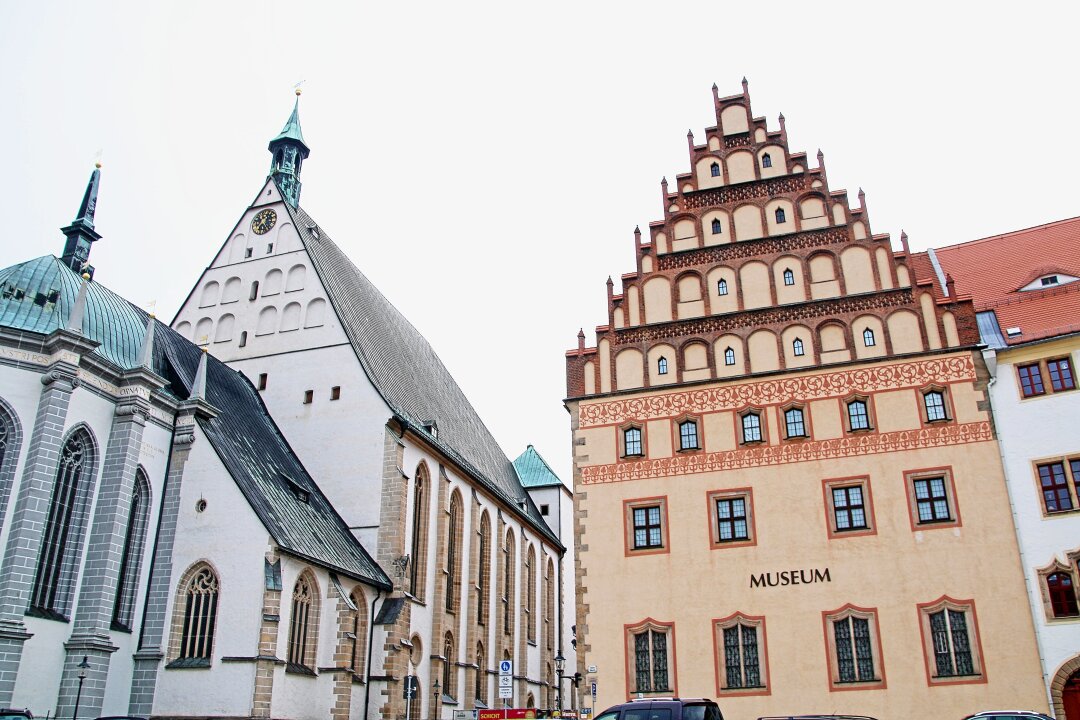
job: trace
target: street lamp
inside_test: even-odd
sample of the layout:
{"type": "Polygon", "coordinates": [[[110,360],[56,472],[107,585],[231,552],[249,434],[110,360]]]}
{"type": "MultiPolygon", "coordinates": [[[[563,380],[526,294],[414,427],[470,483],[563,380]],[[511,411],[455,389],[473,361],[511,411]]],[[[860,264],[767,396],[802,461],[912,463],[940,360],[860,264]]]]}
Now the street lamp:
{"type": "Polygon", "coordinates": [[[440,696],[440,686],[437,678],[433,686],[433,694],[434,698],[433,709],[433,718],[438,718],[439,714],[438,709],[439,700],[440,696]]]}
{"type": "Polygon", "coordinates": [[[84,656],[83,660],[76,666],[79,668],[78,679],[78,686],[76,699],[72,719],[77,720],[78,718],[78,711],[81,698],[81,692],[86,676],[86,670],[90,669],[90,664],[88,662],[88,656],[84,656]]]}
{"type": "Polygon", "coordinates": [[[556,693],[556,708],[561,711],[562,707],[561,692],[561,682],[563,678],[563,671],[565,668],[565,657],[559,652],[555,658],[556,676],[557,680],[556,693]]]}

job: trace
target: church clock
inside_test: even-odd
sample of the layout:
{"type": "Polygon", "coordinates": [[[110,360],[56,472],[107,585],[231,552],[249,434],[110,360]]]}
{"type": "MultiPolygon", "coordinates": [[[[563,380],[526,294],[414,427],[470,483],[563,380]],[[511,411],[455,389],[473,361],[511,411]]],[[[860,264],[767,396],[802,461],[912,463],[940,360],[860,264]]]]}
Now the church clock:
{"type": "Polygon", "coordinates": [[[251,226],[254,233],[261,235],[269,231],[276,223],[277,216],[274,210],[270,209],[264,209],[255,215],[251,222],[251,226]]]}

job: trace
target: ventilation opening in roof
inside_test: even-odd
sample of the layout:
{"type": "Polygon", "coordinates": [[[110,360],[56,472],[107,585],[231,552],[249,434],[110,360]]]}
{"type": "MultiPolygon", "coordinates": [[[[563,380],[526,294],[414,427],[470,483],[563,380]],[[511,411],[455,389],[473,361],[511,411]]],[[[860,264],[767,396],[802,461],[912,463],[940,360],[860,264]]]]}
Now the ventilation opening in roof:
{"type": "Polygon", "coordinates": [[[278,475],[282,479],[298,501],[304,503],[309,503],[310,494],[308,490],[296,480],[283,474],[278,475]]]}

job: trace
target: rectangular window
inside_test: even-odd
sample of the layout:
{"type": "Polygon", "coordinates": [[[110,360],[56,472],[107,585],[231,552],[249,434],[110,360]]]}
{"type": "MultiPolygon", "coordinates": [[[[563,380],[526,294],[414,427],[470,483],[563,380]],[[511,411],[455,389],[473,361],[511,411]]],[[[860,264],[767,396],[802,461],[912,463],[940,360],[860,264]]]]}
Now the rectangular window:
{"type": "Polygon", "coordinates": [[[823,480],[823,490],[829,538],[834,538],[839,536],[848,537],[876,533],[869,477],[864,476],[823,480]]]}
{"type": "Polygon", "coordinates": [[[313,401],[313,390],[306,390],[304,394],[304,404],[311,404],[313,401]]]}
{"type": "Polygon", "coordinates": [[[755,544],[752,493],[751,488],[736,488],[711,492],[707,495],[711,541],[714,549],[755,544]]]}
{"type": "Polygon", "coordinates": [[[640,428],[634,427],[630,427],[623,430],[623,456],[639,456],[643,455],[642,444],[642,432],[640,428]]]}
{"type": "Polygon", "coordinates": [[[831,686],[836,689],[863,689],[884,687],[876,610],[860,608],[849,605],[831,613],[825,613],[826,640],[829,656],[831,686]]]}
{"type": "Polygon", "coordinates": [[[1052,391],[1057,392],[1075,389],[1076,385],[1069,358],[1061,358],[1047,361],[1047,369],[1050,377],[1052,391]]]}
{"type": "Polygon", "coordinates": [[[805,424],[805,418],[804,411],[799,408],[792,408],[785,411],[784,414],[787,438],[799,438],[807,436],[805,424]]]}
{"type": "Polygon", "coordinates": [[[959,682],[984,682],[977,632],[974,605],[972,601],[954,601],[949,598],[943,598],[937,602],[919,605],[920,623],[930,685],[959,682]]]}
{"type": "Polygon", "coordinates": [[[867,403],[862,400],[851,400],[847,405],[848,422],[850,431],[868,430],[870,427],[867,403]]]}
{"type": "MultiPolygon", "coordinates": [[[[1068,511],[1074,508],[1064,463],[1060,461],[1038,465],[1040,484],[1045,509],[1047,513],[1052,513],[1068,511]]],[[[1080,471],[1080,461],[1074,460],[1069,463],[1075,480],[1077,471],[1080,471]]]]}
{"type": "Polygon", "coordinates": [[[541,515],[545,517],[549,515],[549,504],[540,504],[540,511],[541,515]]]}
{"type": "Polygon", "coordinates": [[[723,690],[759,689],[763,688],[759,647],[758,627],[738,623],[722,629],[724,676],[723,690]]]}
{"type": "Polygon", "coordinates": [[[680,450],[699,449],[697,422],[691,420],[687,420],[679,424],[680,442],[680,450]]]}
{"type": "Polygon", "coordinates": [[[268,243],[266,249],[266,254],[271,254],[273,250],[273,243],[268,243]]]}
{"type": "Polygon", "coordinates": [[[629,653],[633,660],[633,685],[632,692],[645,694],[650,693],[670,693],[672,689],[670,678],[670,656],[669,652],[671,627],[653,626],[651,623],[642,628],[636,628],[629,631],[629,653]]]}
{"type": "Polygon", "coordinates": [[[1040,367],[1038,363],[1033,364],[1018,366],[1018,372],[1020,380],[1022,393],[1024,397],[1030,397],[1043,394],[1045,393],[1040,367]]]}
{"type": "Polygon", "coordinates": [[[762,441],[761,422],[760,414],[755,413],[747,413],[741,417],[742,427],[743,442],[746,443],[762,441]]]}
{"type": "Polygon", "coordinates": [[[914,483],[918,522],[923,523],[949,521],[950,517],[944,477],[917,479],[914,483]]]}
{"type": "Polygon", "coordinates": [[[905,473],[913,530],[959,526],[961,522],[956,499],[955,488],[951,468],[932,468],[905,473]]]}
{"type": "Polygon", "coordinates": [[[245,256],[244,254],[245,259],[253,257],[252,256],[253,250],[254,249],[249,247],[245,249],[245,256]]]}
{"type": "Polygon", "coordinates": [[[335,401],[340,399],[340,386],[334,386],[331,388],[330,399],[331,401],[335,401]]]}
{"type": "Polygon", "coordinates": [[[668,552],[667,533],[667,518],[666,497],[655,497],[624,501],[625,545],[627,555],[662,553],[668,552]]]}
{"type": "Polygon", "coordinates": [[[867,528],[863,491],[862,486],[852,486],[832,488],[834,520],[838,532],[867,528]]]}
{"type": "Polygon", "coordinates": [[[923,398],[926,417],[927,422],[947,421],[948,415],[946,409],[944,391],[932,390],[924,393],[923,398]]]}
{"type": "Polygon", "coordinates": [[[261,373],[258,377],[258,390],[265,390],[267,387],[267,383],[268,377],[267,373],[261,373]]]}

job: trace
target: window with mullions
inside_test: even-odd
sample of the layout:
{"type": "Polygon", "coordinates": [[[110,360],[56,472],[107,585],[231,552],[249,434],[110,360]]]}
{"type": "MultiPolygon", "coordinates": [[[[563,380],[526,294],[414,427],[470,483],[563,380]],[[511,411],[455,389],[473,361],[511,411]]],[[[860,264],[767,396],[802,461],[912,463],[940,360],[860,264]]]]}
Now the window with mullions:
{"type": "MultiPolygon", "coordinates": [[[[1075,508],[1066,473],[1065,462],[1060,461],[1037,465],[1045,512],[1052,513],[1070,511],[1075,508]]],[[[1080,470],[1080,460],[1068,460],[1075,484],[1080,470]]]]}
{"type": "Polygon", "coordinates": [[[1051,387],[1054,392],[1058,392],[1066,390],[1072,390],[1076,388],[1075,381],[1069,358],[1060,358],[1046,361],[1047,367],[1051,382],[1051,387]]]}
{"type": "Polygon", "coordinates": [[[939,678],[976,675],[971,648],[966,612],[945,608],[940,611],[928,614],[933,645],[935,676],[939,678]]]}
{"type": "Polygon", "coordinates": [[[711,228],[712,234],[722,234],[722,225],[720,219],[714,219],[711,224],[711,228]]]}
{"type": "Polygon", "coordinates": [[[719,279],[717,285],[717,289],[718,295],[722,296],[726,296],[728,293],[728,282],[724,279],[719,279]]]}
{"type": "Polygon", "coordinates": [[[772,168],[772,162],[771,157],[769,153],[765,153],[761,159],[761,164],[763,168],[772,168]]]}
{"type": "Polygon", "coordinates": [[[639,456],[643,455],[642,440],[642,432],[640,428],[634,427],[630,427],[623,430],[624,452],[624,456],[639,456]]]}
{"type": "Polygon", "coordinates": [[[800,408],[790,408],[784,412],[786,432],[787,438],[798,438],[807,436],[804,411],[800,408]]]}
{"type": "Polygon", "coordinates": [[[759,646],[758,627],[740,623],[722,629],[724,677],[723,690],[752,689],[763,688],[759,646]]]}
{"type": "Polygon", "coordinates": [[[149,515],[149,483],[145,473],[140,467],[136,472],[134,487],[129,512],[124,546],[117,583],[117,588],[112,621],[113,629],[130,631],[131,627],[140,565],[144,547],[149,515]]]}
{"type": "Polygon", "coordinates": [[[318,596],[309,577],[305,574],[298,579],[294,587],[292,598],[289,637],[287,651],[287,667],[291,666],[292,670],[314,671],[316,636],[318,623],[316,605],[318,596]]]}
{"type": "Polygon", "coordinates": [[[633,529],[633,549],[639,549],[663,548],[661,516],[661,509],[659,505],[654,506],[636,507],[632,509],[633,529]]]}
{"type": "Polygon", "coordinates": [[[948,419],[945,403],[944,392],[937,390],[931,390],[924,393],[923,399],[927,422],[931,422],[944,421],[948,419]]]}
{"type": "Polygon", "coordinates": [[[754,412],[744,414],[741,419],[742,430],[743,443],[762,442],[761,418],[759,414],[754,412]]]}
{"type": "Polygon", "coordinates": [[[945,522],[951,520],[945,477],[932,477],[930,478],[921,478],[913,480],[913,485],[918,523],[926,523],[945,522]]]}
{"type": "Polygon", "coordinates": [[[869,619],[855,616],[851,616],[838,620],[832,622],[836,650],[837,678],[839,683],[873,682],[879,679],[875,672],[873,650],[870,634],[871,628],[869,619]]]}
{"type": "Polygon", "coordinates": [[[831,489],[832,494],[834,523],[837,532],[865,529],[868,527],[867,522],[863,488],[860,484],[855,486],[835,487],[831,489]]]}
{"type": "Polygon", "coordinates": [[[680,450],[691,450],[700,448],[698,437],[698,426],[696,421],[691,420],[687,420],[679,423],[680,446],[680,450]]]}
{"type": "Polygon", "coordinates": [[[747,501],[746,497],[731,497],[716,499],[717,541],[721,543],[750,540],[749,531],[747,501]]]}
{"type": "Polygon", "coordinates": [[[1051,608],[1052,616],[1056,618],[1066,618],[1080,616],[1080,607],[1078,603],[1072,576],[1067,572],[1057,572],[1046,576],[1045,580],[1051,608]]]}
{"type": "Polygon", "coordinates": [[[634,692],[639,693],[662,692],[670,692],[671,688],[668,666],[668,633],[664,630],[648,628],[642,631],[632,634],[632,642],[634,662],[634,692]]]}
{"type": "Polygon", "coordinates": [[[868,328],[863,331],[864,346],[869,347],[875,346],[876,342],[874,333],[872,329],[868,328]]]}
{"type": "Polygon", "coordinates": [[[664,357],[660,357],[657,362],[657,370],[658,374],[662,375],[667,374],[668,370],[668,360],[664,357]]]}
{"type": "Polygon", "coordinates": [[[870,429],[868,410],[868,406],[866,402],[862,400],[853,400],[847,403],[847,412],[849,428],[850,431],[866,430],[870,429]]]}
{"type": "Polygon", "coordinates": [[[1045,391],[1040,367],[1038,363],[1027,365],[1022,365],[1017,368],[1021,386],[1022,393],[1024,397],[1030,397],[1044,394],[1045,391]]]}
{"type": "Polygon", "coordinates": [[[711,177],[719,177],[721,174],[721,169],[719,163],[713,162],[710,167],[711,177]]]}
{"type": "Polygon", "coordinates": [[[785,269],[783,273],[783,282],[785,286],[793,286],[795,282],[793,271],[789,269],[785,269]]]}
{"type": "Polygon", "coordinates": [[[792,343],[793,347],[793,356],[805,356],[805,350],[803,341],[799,338],[795,338],[792,343]]]}
{"type": "Polygon", "coordinates": [[[724,350],[724,362],[726,366],[732,366],[736,363],[734,350],[730,346],[724,350]]]}
{"type": "Polygon", "coordinates": [[[169,665],[176,666],[199,666],[208,667],[210,663],[215,633],[218,604],[218,580],[212,569],[206,565],[195,568],[189,579],[183,586],[177,603],[178,607],[184,607],[180,617],[180,635],[175,658],[169,665]]]}
{"type": "Polygon", "coordinates": [[[477,624],[482,626],[486,624],[490,599],[490,584],[491,564],[490,560],[491,530],[489,517],[486,511],[481,515],[478,547],[479,551],[477,585],[477,608],[476,612],[477,624]]]}

